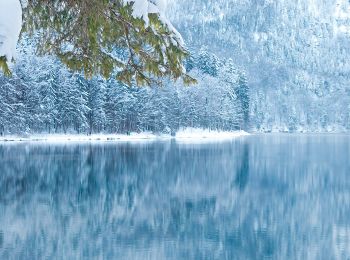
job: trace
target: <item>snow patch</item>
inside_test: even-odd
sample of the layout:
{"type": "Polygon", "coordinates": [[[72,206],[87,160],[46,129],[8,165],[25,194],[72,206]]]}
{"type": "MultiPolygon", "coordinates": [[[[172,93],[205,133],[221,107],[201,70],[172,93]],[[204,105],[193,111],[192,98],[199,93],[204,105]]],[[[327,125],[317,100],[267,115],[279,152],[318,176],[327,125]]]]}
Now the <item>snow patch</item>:
{"type": "Polygon", "coordinates": [[[183,142],[188,142],[190,143],[200,141],[217,141],[233,139],[235,138],[249,135],[247,132],[243,131],[225,131],[213,130],[194,128],[184,128],[179,130],[176,134],[176,140],[183,142]]]}

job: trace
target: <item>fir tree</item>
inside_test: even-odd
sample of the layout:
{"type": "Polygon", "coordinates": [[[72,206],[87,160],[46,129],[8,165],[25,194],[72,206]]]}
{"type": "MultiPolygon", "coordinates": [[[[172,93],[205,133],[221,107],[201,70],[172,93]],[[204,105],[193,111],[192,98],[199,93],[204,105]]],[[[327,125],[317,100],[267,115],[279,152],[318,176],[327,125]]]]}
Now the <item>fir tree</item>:
{"type": "Polygon", "coordinates": [[[250,105],[249,87],[248,85],[246,75],[242,72],[241,72],[238,80],[238,84],[236,88],[236,91],[237,97],[240,103],[243,116],[243,120],[244,124],[243,128],[245,129],[247,128],[249,123],[250,105]]]}
{"type": "Polygon", "coordinates": [[[79,85],[75,83],[77,79],[76,79],[75,75],[63,70],[60,75],[60,79],[61,83],[57,92],[57,96],[59,120],[59,125],[66,134],[69,131],[73,131],[79,133],[84,132],[88,128],[88,124],[86,116],[90,109],[87,105],[87,92],[83,89],[81,89],[79,85]]]}
{"type": "MultiPolygon", "coordinates": [[[[101,75],[107,78],[117,69],[118,73],[117,78],[129,85],[135,84],[140,85],[149,85],[161,78],[168,77],[175,79],[181,78],[188,84],[196,81],[186,73],[182,63],[189,54],[184,47],[181,37],[169,22],[163,16],[161,12],[147,13],[140,17],[134,14],[140,10],[135,10],[134,1],[119,0],[115,1],[87,0],[77,1],[63,0],[29,0],[24,13],[24,25],[25,31],[36,37],[39,54],[54,54],[73,71],[83,71],[86,76],[101,75]]],[[[148,5],[154,5],[154,3],[145,0],[148,5]]]]}
{"type": "Polygon", "coordinates": [[[197,67],[202,73],[207,74],[214,77],[218,76],[219,66],[220,68],[220,63],[218,57],[215,55],[202,48],[197,58],[197,62],[196,65],[197,67]]]}
{"type": "Polygon", "coordinates": [[[11,116],[12,111],[11,106],[8,101],[8,95],[12,95],[12,93],[8,93],[12,90],[12,86],[10,86],[7,82],[6,84],[5,78],[0,78],[0,136],[4,135],[8,129],[9,121],[9,116],[11,116]]]}

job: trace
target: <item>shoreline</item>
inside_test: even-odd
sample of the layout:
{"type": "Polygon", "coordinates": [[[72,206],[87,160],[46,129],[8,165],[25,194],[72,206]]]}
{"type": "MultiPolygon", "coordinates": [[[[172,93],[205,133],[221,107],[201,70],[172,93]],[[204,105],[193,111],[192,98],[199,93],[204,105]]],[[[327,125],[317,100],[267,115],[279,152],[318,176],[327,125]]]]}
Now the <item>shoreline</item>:
{"type": "Polygon", "coordinates": [[[131,133],[130,135],[122,134],[94,134],[90,135],[74,134],[37,134],[26,136],[27,137],[13,135],[5,136],[0,136],[0,143],[31,142],[63,143],[76,142],[141,142],[158,141],[175,140],[181,142],[189,142],[189,143],[201,141],[217,141],[228,140],[250,135],[250,134],[244,131],[213,131],[198,129],[185,129],[180,131],[174,136],[167,134],[139,133],[131,133]]]}

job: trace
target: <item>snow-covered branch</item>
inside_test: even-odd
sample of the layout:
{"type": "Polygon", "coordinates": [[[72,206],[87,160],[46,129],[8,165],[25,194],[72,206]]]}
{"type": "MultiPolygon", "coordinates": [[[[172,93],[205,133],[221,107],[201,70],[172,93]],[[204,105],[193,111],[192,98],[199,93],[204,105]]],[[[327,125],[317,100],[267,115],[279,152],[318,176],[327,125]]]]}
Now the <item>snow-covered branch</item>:
{"type": "Polygon", "coordinates": [[[0,57],[5,56],[8,62],[11,62],[16,56],[16,47],[19,35],[21,30],[22,24],[22,12],[21,5],[19,0],[0,0],[0,57]]]}
{"type": "Polygon", "coordinates": [[[133,4],[133,15],[135,18],[139,18],[143,19],[147,27],[149,24],[149,19],[148,15],[151,14],[159,14],[160,19],[162,23],[168,27],[169,31],[171,31],[176,37],[181,45],[184,45],[184,41],[181,35],[175,28],[165,15],[165,13],[167,5],[167,0],[123,0],[125,5],[126,4],[133,4]]]}
{"type": "Polygon", "coordinates": [[[166,7],[166,0],[125,0],[111,1],[89,0],[78,1],[66,0],[0,0],[0,70],[10,73],[8,66],[16,57],[16,47],[22,26],[22,17],[26,35],[36,35],[37,41],[37,53],[56,56],[72,71],[83,71],[89,77],[96,75],[102,75],[107,78],[111,76],[114,71],[119,71],[118,79],[130,85],[135,81],[140,85],[151,85],[163,78],[171,78],[175,80],[181,78],[188,83],[195,82],[183,69],[183,63],[188,54],[181,35],[166,17],[165,13],[166,7]],[[124,50],[128,49],[130,56],[124,59],[129,62],[120,63],[120,59],[116,59],[112,56],[106,55],[105,50],[124,50]],[[66,46],[73,47],[68,51],[66,46]]]}

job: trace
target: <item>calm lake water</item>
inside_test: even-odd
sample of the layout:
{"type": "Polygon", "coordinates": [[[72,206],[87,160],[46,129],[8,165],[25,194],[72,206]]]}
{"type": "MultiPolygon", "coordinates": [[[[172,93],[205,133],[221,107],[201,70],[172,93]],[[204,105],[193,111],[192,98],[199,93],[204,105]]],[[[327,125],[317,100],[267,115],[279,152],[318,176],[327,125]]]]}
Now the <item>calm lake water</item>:
{"type": "Polygon", "coordinates": [[[26,143],[0,144],[0,259],[350,259],[350,135],[266,135],[246,137],[221,143],[192,144],[173,141],[136,143],[90,143],[54,144],[26,143]]]}

